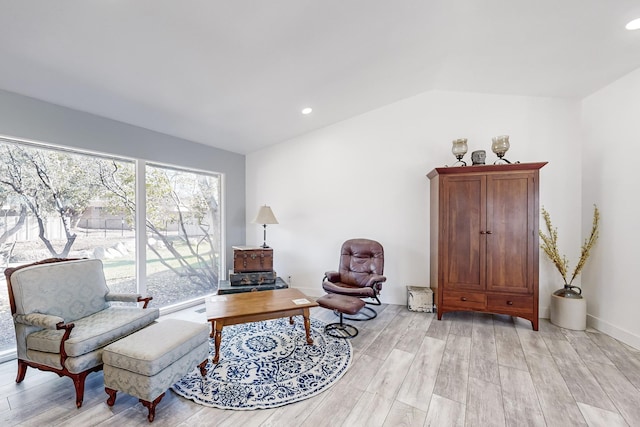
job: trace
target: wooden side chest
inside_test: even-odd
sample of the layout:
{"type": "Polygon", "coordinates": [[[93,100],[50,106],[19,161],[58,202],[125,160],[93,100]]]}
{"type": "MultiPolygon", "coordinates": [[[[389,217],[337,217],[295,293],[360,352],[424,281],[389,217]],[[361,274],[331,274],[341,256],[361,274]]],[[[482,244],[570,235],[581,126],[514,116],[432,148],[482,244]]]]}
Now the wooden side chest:
{"type": "Polygon", "coordinates": [[[254,285],[271,284],[275,283],[276,279],[276,271],[258,271],[260,272],[236,273],[229,273],[229,281],[232,286],[249,285],[254,285]]]}
{"type": "Polygon", "coordinates": [[[261,291],[288,288],[288,284],[279,277],[277,277],[274,283],[270,284],[252,285],[243,285],[239,286],[233,285],[227,280],[220,280],[219,282],[217,294],[221,295],[237,293],[261,291]]]}
{"type": "Polygon", "coordinates": [[[244,246],[233,246],[234,254],[234,272],[236,273],[273,271],[273,249],[271,248],[252,247],[244,246]]]}

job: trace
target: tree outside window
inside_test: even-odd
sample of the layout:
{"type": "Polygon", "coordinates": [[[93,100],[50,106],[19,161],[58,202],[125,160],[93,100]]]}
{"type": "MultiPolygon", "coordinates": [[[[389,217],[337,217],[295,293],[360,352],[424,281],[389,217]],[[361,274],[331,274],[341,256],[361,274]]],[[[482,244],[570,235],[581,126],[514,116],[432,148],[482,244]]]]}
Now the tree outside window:
{"type": "MultiPolygon", "coordinates": [[[[0,140],[0,261],[4,268],[28,263],[50,257],[100,258],[103,262],[108,285],[114,292],[137,292],[140,284],[136,283],[135,163],[129,160],[64,151],[0,140]]],[[[218,175],[153,165],[146,167],[146,218],[144,226],[147,246],[146,257],[147,272],[146,283],[147,293],[154,297],[153,304],[161,308],[203,296],[216,290],[219,275],[220,233],[220,212],[219,208],[220,180],[218,175]]],[[[7,293],[6,287],[0,291],[0,352],[15,347],[7,293]]]]}

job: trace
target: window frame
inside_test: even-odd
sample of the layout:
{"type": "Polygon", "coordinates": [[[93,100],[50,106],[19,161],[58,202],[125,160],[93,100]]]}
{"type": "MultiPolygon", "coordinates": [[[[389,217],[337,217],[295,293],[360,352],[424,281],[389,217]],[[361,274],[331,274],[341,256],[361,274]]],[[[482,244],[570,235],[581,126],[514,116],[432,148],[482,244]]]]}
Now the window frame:
{"type": "MultiPolygon", "coordinates": [[[[182,172],[212,175],[217,176],[219,196],[219,225],[220,229],[219,254],[219,268],[218,277],[223,278],[227,255],[226,246],[227,235],[226,222],[226,174],[220,172],[140,158],[94,150],[73,147],[52,143],[32,140],[4,135],[0,135],[0,143],[16,144],[32,148],[57,151],[77,155],[96,157],[133,163],[135,172],[135,200],[136,204],[134,225],[135,229],[135,272],[137,292],[143,295],[147,294],[146,260],[146,166],[152,166],[166,168],[182,172]]],[[[181,310],[190,306],[201,304],[207,296],[206,295],[190,300],[160,308],[160,314],[162,315],[181,310]]],[[[17,358],[16,348],[0,351],[0,363],[17,358]]]]}

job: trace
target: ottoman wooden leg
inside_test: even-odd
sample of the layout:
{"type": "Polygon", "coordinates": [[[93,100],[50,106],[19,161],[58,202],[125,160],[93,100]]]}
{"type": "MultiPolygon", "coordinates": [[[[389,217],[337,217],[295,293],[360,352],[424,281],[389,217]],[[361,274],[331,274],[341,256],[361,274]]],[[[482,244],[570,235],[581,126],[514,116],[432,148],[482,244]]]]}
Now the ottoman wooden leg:
{"type": "Polygon", "coordinates": [[[155,409],[157,405],[165,395],[165,393],[163,393],[159,396],[152,402],[147,401],[140,399],[140,401],[143,405],[143,406],[147,407],[149,412],[148,415],[148,421],[152,423],[155,417],[155,409]]]}
{"type": "Polygon", "coordinates": [[[107,387],[105,387],[105,391],[108,395],[109,396],[107,400],[108,407],[109,406],[113,406],[115,402],[117,390],[112,389],[107,387]]]}

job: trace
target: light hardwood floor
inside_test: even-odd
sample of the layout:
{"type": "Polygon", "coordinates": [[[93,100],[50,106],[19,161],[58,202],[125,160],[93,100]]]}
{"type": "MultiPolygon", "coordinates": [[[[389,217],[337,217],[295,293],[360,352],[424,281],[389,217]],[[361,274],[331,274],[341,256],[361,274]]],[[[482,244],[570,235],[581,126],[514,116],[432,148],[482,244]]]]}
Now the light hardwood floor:
{"type": "MultiPolygon", "coordinates": [[[[107,407],[102,373],[89,374],[83,407],[76,410],[72,383],[69,379],[30,369],[23,383],[15,385],[15,361],[0,364],[0,425],[51,426],[241,426],[567,426],[578,425],[601,426],[640,426],[640,352],[596,331],[578,332],[560,329],[541,318],[540,332],[532,331],[528,322],[503,316],[474,313],[448,313],[438,322],[433,314],[409,312],[404,306],[385,305],[375,320],[354,323],[361,332],[352,342],[354,355],[351,367],[335,386],[320,395],[295,404],[271,410],[237,411],[222,410],[200,406],[169,391],[157,408],[155,422],[148,424],[145,410],[133,397],[120,393],[113,408],[107,407]]],[[[205,316],[198,306],[169,316],[205,322],[205,316]]],[[[326,321],[336,321],[332,313],[322,309],[313,309],[313,317],[326,321]]]]}

